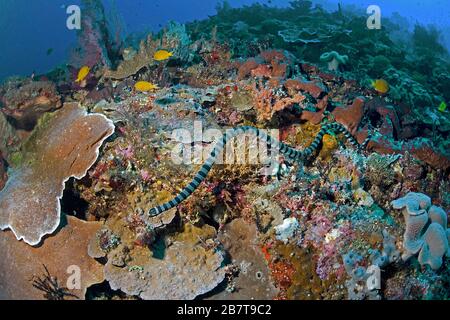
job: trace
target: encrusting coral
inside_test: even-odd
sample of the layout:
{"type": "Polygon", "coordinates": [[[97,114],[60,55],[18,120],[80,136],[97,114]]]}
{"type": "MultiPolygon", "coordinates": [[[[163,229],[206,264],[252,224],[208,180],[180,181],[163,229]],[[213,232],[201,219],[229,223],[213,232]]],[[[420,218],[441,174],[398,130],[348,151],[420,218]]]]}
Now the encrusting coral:
{"type": "Polygon", "coordinates": [[[136,248],[132,251],[121,245],[108,255],[108,262],[105,267],[105,276],[114,290],[119,289],[131,295],[137,295],[144,299],[162,300],[167,299],[192,299],[213,289],[225,279],[224,252],[219,248],[214,247],[209,248],[198,244],[208,243],[215,233],[213,228],[205,225],[201,228],[185,225],[185,231],[174,237],[164,251],[163,260],[151,256],[146,248],[136,248]]]}
{"type": "Polygon", "coordinates": [[[0,226],[2,230],[11,229],[19,240],[22,239],[30,245],[36,245],[40,243],[42,237],[55,231],[59,224],[61,210],[59,201],[62,196],[65,182],[72,177],[81,179],[96,160],[99,154],[99,149],[104,141],[114,132],[114,124],[101,114],[87,114],[76,102],[63,105],[62,109],[50,115],[41,122],[25,144],[20,163],[16,167],[12,168],[10,176],[5,187],[0,193],[0,226]]]}

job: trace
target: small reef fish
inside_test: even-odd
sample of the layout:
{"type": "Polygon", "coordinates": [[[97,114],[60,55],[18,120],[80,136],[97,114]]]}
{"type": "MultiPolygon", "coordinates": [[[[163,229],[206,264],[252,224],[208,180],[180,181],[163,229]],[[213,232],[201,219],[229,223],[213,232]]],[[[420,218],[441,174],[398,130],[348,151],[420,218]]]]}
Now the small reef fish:
{"type": "Polygon", "coordinates": [[[384,94],[388,92],[390,88],[388,82],[382,79],[378,79],[374,81],[372,81],[372,87],[378,92],[384,94]]]}
{"type": "Polygon", "coordinates": [[[154,53],[154,59],[157,61],[163,61],[168,59],[173,56],[173,53],[169,52],[165,50],[159,50],[154,53]]]}
{"type": "Polygon", "coordinates": [[[146,92],[158,89],[159,87],[156,85],[152,83],[145,81],[137,81],[134,87],[136,91],[145,92],[146,92]]]}
{"type": "Polygon", "coordinates": [[[90,68],[88,66],[84,66],[79,70],[77,78],[75,81],[76,82],[80,82],[84,80],[86,78],[90,71],[90,68]]]}
{"type": "Polygon", "coordinates": [[[439,106],[438,109],[440,112],[445,112],[446,108],[447,110],[447,105],[445,101],[442,101],[439,106]]]}
{"type": "Polygon", "coordinates": [[[49,48],[46,52],[47,56],[51,55],[52,54],[54,49],[53,48],[49,48]]]}

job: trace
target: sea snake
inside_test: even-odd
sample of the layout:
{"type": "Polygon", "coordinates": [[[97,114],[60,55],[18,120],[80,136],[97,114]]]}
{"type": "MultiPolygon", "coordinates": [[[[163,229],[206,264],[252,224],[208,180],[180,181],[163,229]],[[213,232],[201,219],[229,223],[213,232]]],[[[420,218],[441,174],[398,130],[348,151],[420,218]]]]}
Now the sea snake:
{"type": "Polygon", "coordinates": [[[364,148],[370,140],[370,136],[360,145],[345,127],[338,123],[334,122],[323,125],[310,146],[301,151],[293,148],[282,142],[276,140],[262,131],[254,127],[248,126],[239,127],[227,132],[222,139],[217,142],[209,157],[190,183],[173,199],[161,205],[151,208],[149,212],[149,216],[156,216],[164,212],[177,206],[190,196],[199,186],[203,182],[210,171],[217,157],[223,149],[227,142],[232,138],[243,133],[248,134],[252,134],[266,142],[273,148],[278,148],[283,155],[294,161],[300,161],[309,157],[319,146],[323,137],[327,132],[332,131],[336,133],[343,133],[346,139],[359,148],[364,148]]]}

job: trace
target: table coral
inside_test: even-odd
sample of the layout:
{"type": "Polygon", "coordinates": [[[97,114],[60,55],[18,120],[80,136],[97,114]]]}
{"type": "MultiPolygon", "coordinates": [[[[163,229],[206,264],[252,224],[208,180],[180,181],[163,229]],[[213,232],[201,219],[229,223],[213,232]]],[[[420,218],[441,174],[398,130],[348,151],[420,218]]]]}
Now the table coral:
{"type": "Polygon", "coordinates": [[[67,299],[84,299],[87,290],[91,285],[101,283],[104,279],[102,265],[87,255],[88,242],[103,225],[99,222],[86,222],[68,215],[66,224],[55,234],[49,237],[38,247],[32,247],[24,243],[18,242],[11,231],[0,231],[0,255],[4,258],[0,259],[0,299],[44,299],[46,293],[32,287],[32,279],[44,275],[47,268],[50,276],[57,280],[60,287],[65,288],[72,296],[67,296],[67,299]],[[71,275],[76,275],[77,269],[81,272],[78,280],[70,279],[71,275]],[[80,286],[67,288],[69,284],[76,283],[79,279],[80,286]]]}
{"type": "Polygon", "coordinates": [[[2,230],[11,229],[19,240],[23,239],[27,244],[34,245],[39,244],[43,236],[54,232],[60,223],[60,200],[62,196],[65,182],[71,177],[81,179],[96,160],[99,154],[99,149],[102,144],[114,131],[114,126],[111,121],[101,115],[95,114],[88,114],[75,103],[65,104],[62,109],[42,121],[25,144],[21,163],[13,169],[5,187],[0,193],[0,226],[2,230]]]}

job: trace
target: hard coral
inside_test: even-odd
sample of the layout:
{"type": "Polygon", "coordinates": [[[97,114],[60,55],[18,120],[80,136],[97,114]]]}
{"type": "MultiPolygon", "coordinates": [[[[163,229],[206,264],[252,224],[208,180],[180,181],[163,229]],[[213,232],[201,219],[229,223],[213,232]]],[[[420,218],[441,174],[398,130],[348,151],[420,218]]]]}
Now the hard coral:
{"type": "Polygon", "coordinates": [[[38,119],[46,112],[58,109],[62,106],[60,97],[57,92],[56,87],[52,82],[46,81],[28,81],[28,80],[21,83],[9,83],[1,90],[5,92],[1,96],[1,102],[3,103],[4,107],[0,109],[7,117],[11,118],[14,126],[20,129],[31,130],[35,125],[38,119]]]}
{"type": "MultiPolygon", "coordinates": [[[[355,133],[360,123],[364,113],[365,97],[359,97],[354,100],[352,105],[348,107],[337,107],[332,111],[332,115],[335,120],[343,125],[353,134],[355,133]]],[[[301,119],[306,120],[310,122],[315,125],[319,124],[325,117],[325,109],[317,111],[310,111],[306,110],[302,112],[301,119]]]]}
{"type": "Polygon", "coordinates": [[[157,51],[159,46],[158,41],[153,39],[153,38],[150,34],[146,39],[141,41],[138,52],[134,55],[131,59],[122,61],[118,66],[116,70],[107,70],[104,75],[106,78],[110,78],[118,80],[124,79],[130,76],[135,74],[143,68],[150,65],[153,60],[153,54],[157,51]]]}
{"type": "Polygon", "coordinates": [[[284,86],[288,89],[288,91],[292,90],[306,92],[315,98],[319,98],[322,94],[322,93],[326,92],[326,88],[320,83],[312,81],[303,81],[295,79],[290,79],[285,82],[284,86]]]}
{"type": "MultiPolygon", "coordinates": [[[[112,259],[114,251],[108,257],[108,262],[105,268],[105,275],[113,289],[120,289],[129,295],[137,295],[144,299],[192,299],[213,289],[225,279],[225,270],[223,266],[224,258],[223,252],[219,249],[208,249],[200,244],[206,243],[211,235],[211,227],[205,226],[201,229],[190,226],[186,226],[186,231],[176,236],[172,244],[165,249],[164,257],[160,259],[149,257],[148,248],[136,248],[127,254],[129,258],[119,264],[112,259]]],[[[117,250],[123,250],[120,246],[117,250]]]]}
{"type": "Polygon", "coordinates": [[[96,160],[98,156],[100,146],[114,131],[114,124],[102,115],[94,114],[88,114],[75,103],[70,103],[41,122],[25,144],[22,162],[13,170],[5,187],[0,193],[0,226],[2,230],[11,229],[19,240],[23,239],[27,244],[34,245],[39,244],[43,236],[54,232],[60,223],[60,200],[62,196],[65,182],[71,177],[81,179],[96,160]]]}
{"type": "Polygon", "coordinates": [[[352,105],[346,108],[338,107],[332,112],[337,122],[341,123],[348,129],[350,133],[354,134],[358,127],[364,114],[365,97],[359,97],[354,100],[352,105]]]}
{"type": "MultiPolygon", "coordinates": [[[[70,293],[66,298],[73,298],[84,299],[87,288],[92,285],[104,281],[103,266],[87,255],[88,243],[102,224],[98,222],[85,222],[74,217],[68,216],[66,225],[54,235],[47,238],[40,247],[32,247],[17,241],[11,231],[0,232],[0,255],[5,258],[0,260],[0,299],[51,299],[51,292],[44,292],[32,287],[32,279],[45,273],[46,268],[55,283],[59,283],[59,289],[64,289],[70,293]],[[69,287],[69,285],[76,285],[79,280],[79,287],[69,287]],[[76,280],[77,273],[80,277],[76,280]]],[[[64,296],[59,298],[64,299],[64,296]]]]}
{"type": "Polygon", "coordinates": [[[252,89],[254,101],[253,102],[254,108],[256,109],[258,116],[258,120],[263,121],[270,121],[275,113],[284,109],[300,103],[306,98],[298,92],[291,97],[281,95],[278,90],[267,87],[260,79],[259,83],[259,87],[256,83],[253,84],[252,89]]]}
{"type": "Polygon", "coordinates": [[[1,151],[0,154],[0,190],[2,190],[7,180],[6,165],[2,156],[1,151]]]}

